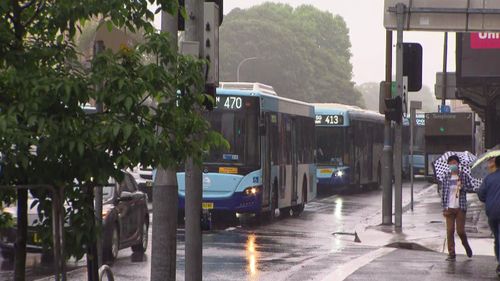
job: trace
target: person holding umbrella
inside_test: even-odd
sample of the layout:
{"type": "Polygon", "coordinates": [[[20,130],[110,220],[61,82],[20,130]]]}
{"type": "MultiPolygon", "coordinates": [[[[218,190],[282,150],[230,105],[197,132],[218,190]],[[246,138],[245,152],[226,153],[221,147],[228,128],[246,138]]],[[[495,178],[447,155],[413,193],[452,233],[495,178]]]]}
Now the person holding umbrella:
{"type": "MultiPolygon", "coordinates": [[[[494,159],[496,168],[497,169],[485,177],[481,186],[478,191],[478,196],[481,202],[485,202],[486,213],[488,218],[488,222],[492,232],[494,236],[494,249],[495,255],[497,259],[498,264],[496,270],[497,275],[500,277],[500,268],[499,249],[500,245],[499,240],[500,216],[500,155],[494,158],[490,158],[489,162],[494,159]]],[[[491,169],[488,170],[492,171],[491,169]]]]}
{"type": "Polygon", "coordinates": [[[455,153],[447,157],[447,169],[441,168],[440,171],[436,176],[442,187],[442,200],[443,214],[446,219],[447,236],[448,256],[446,260],[451,261],[456,261],[455,246],[455,224],[456,226],[456,231],[459,236],[469,258],[474,254],[468,242],[465,230],[465,223],[467,207],[467,203],[466,192],[474,192],[474,187],[470,173],[466,173],[463,169],[460,168],[460,158],[455,153]]]}

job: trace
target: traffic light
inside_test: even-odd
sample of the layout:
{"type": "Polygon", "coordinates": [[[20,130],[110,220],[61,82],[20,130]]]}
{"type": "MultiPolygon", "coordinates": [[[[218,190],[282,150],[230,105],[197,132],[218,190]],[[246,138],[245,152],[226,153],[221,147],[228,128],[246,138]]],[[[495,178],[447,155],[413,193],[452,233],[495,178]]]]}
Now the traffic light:
{"type": "Polygon", "coordinates": [[[385,99],[385,105],[386,109],[385,110],[385,114],[386,120],[396,121],[394,122],[400,123],[402,122],[403,112],[402,103],[402,99],[400,96],[396,96],[398,97],[387,99],[385,99]]]}
{"type": "Polygon", "coordinates": [[[408,91],[416,92],[421,90],[422,86],[422,63],[423,51],[422,46],[418,43],[403,43],[403,76],[408,76],[408,91]]]}

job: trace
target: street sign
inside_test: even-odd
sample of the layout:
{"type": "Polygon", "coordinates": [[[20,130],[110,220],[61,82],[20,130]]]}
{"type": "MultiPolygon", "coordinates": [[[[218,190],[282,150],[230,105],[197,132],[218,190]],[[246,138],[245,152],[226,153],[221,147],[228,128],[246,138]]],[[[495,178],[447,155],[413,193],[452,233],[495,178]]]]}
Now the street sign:
{"type": "Polygon", "coordinates": [[[451,107],[449,105],[441,106],[442,105],[438,106],[438,111],[442,113],[450,113],[451,111],[451,107]]]}
{"type": "Polygon", "coordinates": [[[405,15],[404,30],[439,31],[453,31],[460,32],[483,31],[500,31],[500,1],[482,0],[442,0],[438,1],[434,0],[385,0],[384,11],[384,25],[386,29],[393,30],[397,30],[397,15],[395,11],[396,4],[403,3],[406,7],[405,15]]]}
{"type": "Polygon", "coordinates": [[[428,113],[424,116],[426,117],[425,134],[427,136],[470,136],[473,134],[474,122],[472,113],[428,113]]]}
{"type": "Polygon", "coordinates": [[[457,82],[459,86],[479,86],[495,84],[500,84],[500,68],[497,66],[500,65],[500,47],[496,48],[497,45],[500,46],[500,33],[457,33],[457,50],[456,54],[457,68],[457,82]]]}

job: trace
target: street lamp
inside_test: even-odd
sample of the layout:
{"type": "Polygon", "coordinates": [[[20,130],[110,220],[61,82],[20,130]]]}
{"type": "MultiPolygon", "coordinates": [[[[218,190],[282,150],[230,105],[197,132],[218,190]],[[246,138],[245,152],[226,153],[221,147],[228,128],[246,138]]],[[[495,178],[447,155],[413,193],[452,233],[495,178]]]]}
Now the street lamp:
{"type": "Polygon", "coordinates": [[[261,57],[248,57],[250,58],[246,58],[241,61],[238,65],[237,70],[237,82],[240,82],[240,69],[243,64],[248,61],[253,60],[259,59],[261,57]]]}

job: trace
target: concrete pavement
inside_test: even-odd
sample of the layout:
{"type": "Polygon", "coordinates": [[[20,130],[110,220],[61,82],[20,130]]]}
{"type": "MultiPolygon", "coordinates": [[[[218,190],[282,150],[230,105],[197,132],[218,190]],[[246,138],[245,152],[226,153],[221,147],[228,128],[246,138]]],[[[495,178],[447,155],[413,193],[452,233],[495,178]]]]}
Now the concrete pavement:
{"type": "Polygon", "coordinates": [[[328,280],[409,280],[413,281],[432,280],[499,280],[494,271],[497,265],[493,250],[493,239],[488,227],[483,205],[477,198],[476,194],[468,194],[468,208],[466,224],[466,231],[474,254],[473,258],[467,258],[458,238],[456,243],[457,261],[453,262],[444,261],[447,255],[445,225],[445,221],[442,212],[440,198],[436,191],[436,186],[431,186],[416,196],[416,201],[414,211],[407,210],[403,217],[403,226],[400,230],[392,226],[377,225],[381,221],[375,217],[373,221],[358,225],[356,230],[362,244],[373,246],[386,250],[380,254],[373,257],[369,256],[372,252],[365,255],[369,260],[348,269],[352,273],[341,279],[323,279],[328,280]]]}

